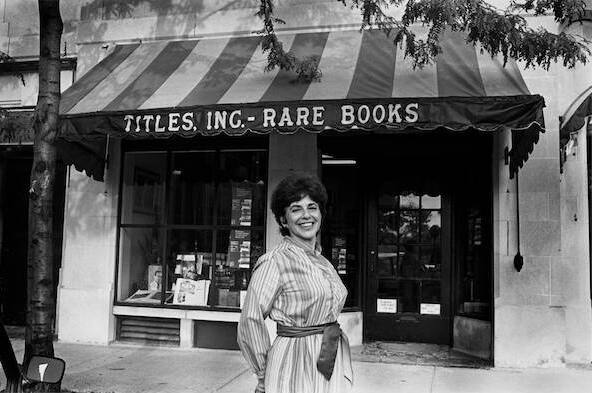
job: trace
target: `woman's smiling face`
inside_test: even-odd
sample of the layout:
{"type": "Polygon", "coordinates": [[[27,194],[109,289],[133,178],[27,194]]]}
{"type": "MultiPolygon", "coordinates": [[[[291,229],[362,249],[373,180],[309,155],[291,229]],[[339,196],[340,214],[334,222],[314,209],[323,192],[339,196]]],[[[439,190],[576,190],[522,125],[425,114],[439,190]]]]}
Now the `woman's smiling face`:
{"type": "Polygon", "coordinates": [[[286,208],[284,217],[285,219],[284,225],[289,229],[290,236],[311,245],[313,247],[315,246],[316,236],[320,228],[322,218],[320,209],[318,204],[307,195],[298,201],[292,203],[286,208]]]}

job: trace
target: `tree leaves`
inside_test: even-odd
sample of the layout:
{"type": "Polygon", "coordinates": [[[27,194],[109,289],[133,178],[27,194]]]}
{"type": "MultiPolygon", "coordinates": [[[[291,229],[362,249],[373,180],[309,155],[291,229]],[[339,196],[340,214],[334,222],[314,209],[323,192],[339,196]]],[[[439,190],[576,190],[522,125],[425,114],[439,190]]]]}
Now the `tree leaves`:
{"type": "MultiPolygon", "coordinates": [[[[507,10],[500,10],[481,0],[336,0],[343,4],[360,10],[361,22],[360,29],[376,28],[381,30],[392,39],[394,45],[404,46],[405,56],[412,59],[414,67],[422,67],[433,62],[441,51],[440,40],[445,31],[459,31],[467,33],[467,44],[478,45],[492,56],[500,55],[506,64],[509,58],[525,62],[526,67],[541,67],[548,70],[553,62],[561,61],[564,67],[572,68],[579,63],[586,63],[591,53],[589,41],[564,33],[554,34],[542,28],[530,28],[523,12],[534,16],[551,14],[560,25],[581,19],[584,15],[585,5],[583,0],[526,0],[522,2],[513,1],[507,10]],[[398,7],[406,4],[401,20],[397,20],[387,13],[388,7],[398,7]],[[427,30],[427,34],[418,36],[416,28],[419,24],[427,30]]],[[[321,75],[317,61],[296,58],[293,53],[285,51],[275,33],[274,23],[285,23],[273,15],[273,0],[262,0],[257,15],[263,20],[264,27],[260,32],[264,37],[262,44],[263,51],[268,53],[267,72],[278,67],[283,70],[294,70],[298,75],[297,80],[306,81],[320,80],[321,75]]]]}
{"type": "Polygon", "coordinates": [[[303,60],[297,59],[293,53],[285,51],[282,44],[278,39],[275,33],[274,23],[285,24],[283,20],[272,16],[273,14],[273,4],[272,0],[261,0],[259,11],[255,14],[263,20],[263,29],[259,32],[263,37],[261,45],[263,52],[268,52],[268,61],[265,70],[270,71],[278,67],[282,70],[294,70],[297,74],[297,80],[307,82],[320,80],[321,73],[318,67],[318,59],[311,58],[307,58],[303,60]]]}
{"type": "MultiPolygon", "coordinates": [[[[481,0],[410,0],[407,4],[402,20],[402,35],[407,38],[405,54],[413,59],[414,65],[420,67],[433,61],[441,49],[439,42],[442,32],[447,29],[453,31],[463,31],[467,33],[467,44],[479,45],[492,56],[501,55],[506,63],[509,58],[525,61],[526,67],[537,66],[548,69],[552,63],[562,59],[564,66],[573,67],[579,62],[585,63],[591,53],[585,41],[579,41],[574,37],[564,33],[554,34],[541,28],[535,30],[529,27],[525,17],[512,11],[532,11],[536,15],[541,15],[550,11],[554,12],[556,21],[562,23],[583,12],[584,3],[577,0],[561,1],[531,0],[521,4],[513,3],[507,11],[498,10],[481,0]],[[408,33],[414,23],[420,23],[428,27],[427,40],[409,44],[414,38],[408,33]]],[[[395,44],[403,41],[395,39],[395,44]]]]}

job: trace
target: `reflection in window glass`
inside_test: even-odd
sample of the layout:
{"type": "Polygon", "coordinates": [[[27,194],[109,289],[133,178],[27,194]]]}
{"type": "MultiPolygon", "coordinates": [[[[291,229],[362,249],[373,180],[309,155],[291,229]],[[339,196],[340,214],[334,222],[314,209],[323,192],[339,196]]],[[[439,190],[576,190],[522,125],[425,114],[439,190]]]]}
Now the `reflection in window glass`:
{"type": "Polygon", "coordinates": [[[441,248],[438,246],[425,246],[421,248],[420,264],[422,273],[422,277],[427,278],[439,278],[441,270],[441,248]]]}
{"type": "Polygon", "coordinates": [[[170,184],[170,210],[171,214],[170,222],[176,224],[213,224],[213,209],[215,197],[214,167],[215,163],[215,152],[180,152],[173,154],[173,160],[170,184]]]}
{"type": "Polygon", "coordinates": [[[399,253],[399,249],[397,245],[378,245],[377,266],[377,272],[379,276],[394,276],[400,274],[396,271],[398,270],[397,258],[399,253]]]}
{"type": "Polygon", "coordinates": [[[397,300],[397,313],[419,313],[420,306],[419,297],[420,292],[419,289],[419,281],[399,280],[379,280],[377,296],[379,298],[389,298],[397,300]]]}
{"type": "Polygon", "coordinates": [[[252,267],[264,251],[264,228],[267,162],[266,151],[233,151],[126,152],[124,166],[124,185],[120,239],[118,287],[118,302],[165,304],[172,306],[225,307],[239,308],[243,302],[252,267]],[[165,183],[170,186],[165,193],[165,183]]]}
{"type": "Polygon", "coordinates": [[[426,194],[427,195],[422,195],[421,199],[421,203],[422,209],[440,209],[441,207],[441,197],[439,196],[430,196],[426,194]]]}
{"type": "MultiPolygon", "coordinates": [[[[360,193],[351,191],[358,189],[358,168],[356,163],[350,161],[350,163],[341,165],[323,165],[323,182],[327,189],[329,200],[327,206],[328,211],[323,220],[321,239],[324,256],[332,263],[348,291],[348,295],[345,303],[345,307],[359,306],[360,270],[360,261],[361,257],[359,246],[361,233],[360,228],[361,216],[360,201],[360,193]]],[[[385,227],[394,228],[393,224],[385,223],[385,227]]],[[[389,236],[388,234],[391,229],[385,229],[385,236],[389,236]]]]}
{"type": "Polygon", "coordinates": [[[441,285],[439,281],[423,281],[421,287],[421,303],[430,303],[435,304],[433,303],[439,304],[441,301],[441,285]]]}
{"type": "Polygon", "coordinates": [[[122,193],[122,216],[121,221],[125,224],[157,224],[163,222],[165,188],[166,154],[162,152],[134,152],[125,154],[122,193]]]}
{"type": "Polygon", "coordinates": [[[400,206],[398,206],[402,209],[414,209],[419,208],[419,200],[420,200],[419,196],[412,193],[407,193],[409,194],[403,194],[399,196],[400,200],[400,206]]]}
{"type": "Polygon", "coordinates": [[[378,249],[376,269],[378,277],[389,277],[389,279],[380,279],[378,298],[396,299],[398,313],[421,313],[421,303],[440,304],[441,294],[441,220],[441,197],[437,195],[430,196],[407,192],[395,195],[391,190],[385,190],[378,198],[378,249]]]}
{"type": "Polygon", "coordinates": [[[441,222],[441,215],[439,211],[423,211],[423,209],[420,213],[421,227],[421,241],[433,244],[439,243],[440,236],[441,222]]]}
{"type": "Polygon", "coordinates": [[[216,253],[219,257],[212,275],[213,285],[214,290],[210,294],[210,304],[223,307],[240,307],[241,296],[244,296],[247,288],[251,269],[255,264],[258,259],[264,252],[263,236],[262,231],[257,231],[244,228],[239,228],[235,229],[218,231],[216,246],[216,253]]]}
{"type": "Polygon", "coordinates": [[[417,211],[401,211],[399,215],[399,227],[400,243],[417,243],[419,240],[419,215],[417,211]]]}
{"type": "Polygon", "coordinates": [[[491,262],[491,258],[487,244],[490,234],[486,232],[488,227],[484,224],[486,208],[481,206],[473,206],[466,209],[462,217],[464,228],[465,244],[459,269],[459,314],[486,320],[490,320],[491,262]]]}
{"type": "Polygon", "coordinates": [[[163,278],[162,265],[162,238],[160,230],[153,228],[122,228],[120,238],[120,260],[127,263],[119,263],[118,280],[118,300],[123,300],[146,303],[160,303],[163,278]]]}
{"type": "Polygon", "coordinates": [[[221,166],[218,177],[219,186],[217,198],[219,202],[218,225],[264,226],[265,202],[265,185],[264,180],[266,176],[260,163],[265,159],[264,152],[241,152],[225,151],[220,153],[221,166]],[[240,202],[240,206],[235,205],[240,202]]]}

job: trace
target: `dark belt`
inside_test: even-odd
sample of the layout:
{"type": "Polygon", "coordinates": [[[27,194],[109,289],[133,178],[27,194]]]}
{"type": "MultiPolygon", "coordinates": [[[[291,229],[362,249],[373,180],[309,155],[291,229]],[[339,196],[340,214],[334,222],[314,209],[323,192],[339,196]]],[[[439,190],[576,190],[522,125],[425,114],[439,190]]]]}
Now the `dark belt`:
{"type": "Polygon", "coordinates": [[[323,335],[321,347],[317,363],[317,368],[326,379],[330,381],[333,371],[339,343],[341,342],[344,355],[344,376],[351,382],[353,382],[353,371],[351,365],[351,360],[349,344],[347,337],[337,322],[333,322],[327,324],[304,327],[288,326],[277,324],[277,336],[296,338],[319,334],[323,335]]]}

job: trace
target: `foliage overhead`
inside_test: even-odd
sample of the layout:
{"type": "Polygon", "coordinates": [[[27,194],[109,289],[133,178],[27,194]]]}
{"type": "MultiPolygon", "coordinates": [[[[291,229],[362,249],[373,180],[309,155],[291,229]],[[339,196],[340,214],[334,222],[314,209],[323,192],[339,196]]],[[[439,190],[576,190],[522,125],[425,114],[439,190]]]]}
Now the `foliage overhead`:
{"type": "MultiPolygon", "coordinates": [[[[466,32],[468,44],[479,45],[492,56],[502,55],[504,66],[509,58],[525,62],[526,68],[538,66],[548,70],[551,64],[560,60],[565,67],[572,68],[578,63],[586,63],[592,52],[588,46],[590,42],[565,33],[554,34],[542,28],[534,29],[529,27],[524,15],[553,15],[557,23],[564,24],[581,19],[584,14],[585,5],[583,0],[527,0],[520,2],[513,0],[507,10],[500,10],[481,0],[334,0],[359,10],[361,14],[361,30],[375,28],[382,30],[392,40],[394,45],[404,45],[405,56],[412,59],[414,67],[422,67],[433,62],[442,51],[439,40],[445,30],[466,32]],[[396,19],[387,13],[388,7],[405,7],[401,19],[396,19]],[[412,25],[423,25],[427,30],[427,35],[419,37],[412,25]]],[[[285,51],[275,32],[275,24],[285,24],[283,20],[273,16],[273,0],[260,0],[260,10],[255,14],[263,20],[263,29],[259,32],[263,35],[262,48],[268,55],[267,71],[277,68],[284,70],[295,70],[300,80],[315,81],[322,75],[318,67],[319,59],[315,57],[299,59],[291,52],[285,51]]]]}
{"type": "Polygon", "coordinates": [[[285,24],[284,20],[273,16],[273,0],[260,0],[260,7],[256,14],[259,17],[263,20],[263,29],[259,32],[264,36],[261,44],[263,52],[268,52],[268,60],[265,70],[270,71],[278,67],[282,70],[292,70],[296,71],[299,80],[312,81],[316,81],[320,80],[321,72],[318,67],[319,60],[318,56],[310,56],[303,59],[297,59],[293,53],[285,51],[282,44],[276,36],[275,31],[274,24],[285,24]]]}

